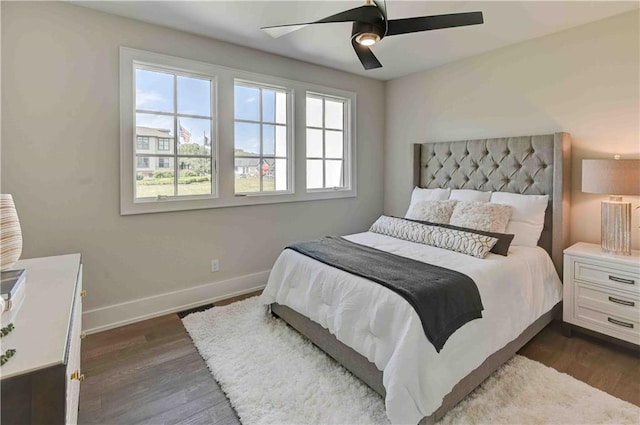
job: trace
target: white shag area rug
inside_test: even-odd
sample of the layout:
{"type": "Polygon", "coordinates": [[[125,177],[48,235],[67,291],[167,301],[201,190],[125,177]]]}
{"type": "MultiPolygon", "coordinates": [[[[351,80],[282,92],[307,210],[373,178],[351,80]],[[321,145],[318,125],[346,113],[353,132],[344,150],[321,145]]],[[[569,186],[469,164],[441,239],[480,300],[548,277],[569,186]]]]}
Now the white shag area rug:
{"type": "MultiPolygon", "coordinates": [[[[243,425],[266,424],[388,424],[382,398],[281,320],[276,320],[266,313],[266,307],[259,304],[258,296],[222,307],[218,307],[185,316],[183,322],[197,348],[234,407],[243,425]]],[[[521,356],[515,356],[442,419],[439,424],[640,424],[640,409],[562,373],[521,356]]]]}

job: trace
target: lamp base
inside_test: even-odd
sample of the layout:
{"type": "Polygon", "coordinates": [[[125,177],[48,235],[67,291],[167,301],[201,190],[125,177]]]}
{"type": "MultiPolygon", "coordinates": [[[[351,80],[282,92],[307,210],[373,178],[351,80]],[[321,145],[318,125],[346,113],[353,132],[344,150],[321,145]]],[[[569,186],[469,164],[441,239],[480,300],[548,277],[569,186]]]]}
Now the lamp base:
{"type": "Polygon", "coordinates": [[[601,206],[601,217],[602,221],[601,232],[601,246],[603,251],[614,254],[625,255],[631,255],[631,249],[630,233],[631,227],[631,202],[622,202],[622,197],[611,196],[609,201],[602,201],[601,206]]]}

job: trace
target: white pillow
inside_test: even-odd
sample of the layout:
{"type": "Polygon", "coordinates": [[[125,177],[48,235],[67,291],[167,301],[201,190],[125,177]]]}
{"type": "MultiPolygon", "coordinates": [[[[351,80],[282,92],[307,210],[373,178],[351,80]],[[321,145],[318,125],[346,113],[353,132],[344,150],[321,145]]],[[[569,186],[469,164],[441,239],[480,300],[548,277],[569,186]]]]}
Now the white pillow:
{"type": "Polygon", "coordinates": [[[448,200],[451,190],[449,188],[445,189],[438,188],[430,189],[424,189],[417,187],[415,187],[412,193],[410,204],[405,217],[408,217],[409,212],[414,204],[422,201],[433,200],[448,200]]]}
{"type": "Polygon", "coordinates": [[[488,191],[483,191],[463,189],[455,189],[451,191],[449,199],[460,201],[470,201],[489,202],[491,197],[492,192],[488,191]]]}
{"type": "Polygon", "coordinates": [[[434,223],[447,224],[452,214],[457,201],[453,200],[429,200],[425,201],[422,201],[412,204],[406,214],[406,218],[414,220],[426,221],[434,223]]]}
{"type": "Polygon", "coordinates": [[[545,213],[549,199],[548,195],[527,195],[503,192],[494,192],[491,197],[491,203],[510,205],[513,209],[513,213],[504,233],[515,235],[511,245],[527,246],[536,247],[544,225],[545,213]]]}
{"type": "Polygon", "coordinates": [[[485,231],[490,232],[504,233],[512,213],[512,207],[507,205],[501,205],[493,203],[472,201],[468,202],[461,201],[456,204],[450,219],[449,224],[456,226],[485,231]]]}

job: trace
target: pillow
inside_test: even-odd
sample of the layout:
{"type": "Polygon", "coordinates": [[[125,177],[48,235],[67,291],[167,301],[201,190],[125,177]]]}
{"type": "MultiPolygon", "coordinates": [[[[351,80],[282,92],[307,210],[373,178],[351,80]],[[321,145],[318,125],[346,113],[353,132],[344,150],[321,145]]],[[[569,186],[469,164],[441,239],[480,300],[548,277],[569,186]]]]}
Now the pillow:
{"type": "Polygon", "coordinates": [[[455,207],[449,222],[451,225],[492,232],[504,233],[512,213],[512,208],[508,205],[502,205],[485,202],[479,202],[473,201],[471,202],[458,202],[455,207]]]}
{"type": "Polygon", "coordinates": [[[455,189],[451,191],[449,199],[461,201],[470,201],[489,202],[491,197],[491,191],[483,191],[463,189],[455,189]]]}
{"type": "Polygon", "coordinates": [[[408,212],[407,210],[406,218],[410,219],[433,222],[436,223],[448,223],[452,214],[457,201],[453,200],[431,200],[427,201],[421,201],[414,204],[410,205],[408,212]]]}
{"type": "Polygon", "coordinates": [[[512,245],[536,247],[544,225],[545,213],[549,199],[548,195],[527,195],[503,192],[493,192],[491,199],[491,203],[508,205],[513,208],[513,213],[506,229],[506,233],[510,233],[515,235],[512,245]]]}
{"type": "Polygon", "coordinates": [[[479,258],[484,258],[496,243],[498,239],[491,237],[474,233],[423,224],[415,221],[392,217],[382,215],[372,226],[368,231],[390,236],[395,238],[437,247],[473,256],[479,258]]]}
{"type": "Polygon", "coordinates": [[[414,220],[426,225],[442,227],[450,229],[463,231],[493,237],[498,240],[495,245],[491,248],[490,252],[504,256],[508,256],[509,248],[514,238],[514,234],[509,234],[494,232],[489,232],[446,224],[424,221],[414,220]]]}
{"type": "Polygon", "coordinates": [[[412,193],[409,209],[407,211],[407,215],[413,205],[419,202],[429,200],[448,200],[450,193],[450,188],[444,189],[438,188],[430,189],[426,189],[415,187],[412,193]]]}

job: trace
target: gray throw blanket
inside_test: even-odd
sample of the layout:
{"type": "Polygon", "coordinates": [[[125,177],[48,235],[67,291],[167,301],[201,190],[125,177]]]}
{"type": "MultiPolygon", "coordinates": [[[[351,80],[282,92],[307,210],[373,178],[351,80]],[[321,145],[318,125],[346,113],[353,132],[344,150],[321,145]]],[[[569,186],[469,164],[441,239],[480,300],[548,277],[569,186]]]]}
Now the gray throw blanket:
{"type": "Polygon", "coordinates": [[[478,289],[474,281],[462,273],[435,265],[425,263],[351,242],[341,237],[326,237],[322,239],[298,243],[286,247],[304,255],[331,266],[380,284],[396,292],[408,301],[418,314],[426,336],[438,353],[453,333],[469,321],[482,317],[483,307],[478,289]]]}

